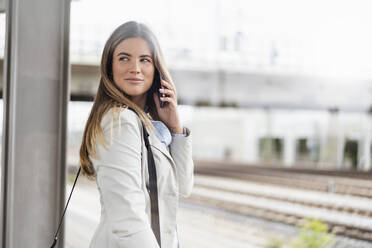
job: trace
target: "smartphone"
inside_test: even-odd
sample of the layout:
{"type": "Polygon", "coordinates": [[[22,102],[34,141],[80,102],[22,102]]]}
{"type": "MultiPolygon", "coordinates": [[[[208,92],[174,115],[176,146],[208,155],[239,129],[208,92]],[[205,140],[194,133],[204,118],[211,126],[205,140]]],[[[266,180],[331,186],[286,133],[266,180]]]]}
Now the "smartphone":
{"type": "Polygon", "coordinates": [[[155,69],[154,77],[154,81],[153,84],[155,92],[159,93],[158,94],[160,105],[161,109],[162,108],[169,102],[163,101],[159,98],[161,97],[165,97],[167,96],[163,93],[160,93],[159,90],[160,88],[164,89],[164,87],[165,86],[161,85],[161,81],[162,77],[159,72],[158,69],[155,69]]]}

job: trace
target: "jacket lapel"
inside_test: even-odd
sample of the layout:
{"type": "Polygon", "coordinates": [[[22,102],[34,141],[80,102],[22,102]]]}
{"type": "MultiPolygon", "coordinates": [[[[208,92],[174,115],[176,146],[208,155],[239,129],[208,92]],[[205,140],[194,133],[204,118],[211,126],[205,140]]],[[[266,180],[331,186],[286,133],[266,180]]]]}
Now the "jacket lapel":
{"type": "Polygon", "coordinates": [[[160,151],[174,163],[173,159],[163,143],[157,138],[155,134],[149,134],[149,141],[151,146],[156,148],[156,149],[160,151]]]}

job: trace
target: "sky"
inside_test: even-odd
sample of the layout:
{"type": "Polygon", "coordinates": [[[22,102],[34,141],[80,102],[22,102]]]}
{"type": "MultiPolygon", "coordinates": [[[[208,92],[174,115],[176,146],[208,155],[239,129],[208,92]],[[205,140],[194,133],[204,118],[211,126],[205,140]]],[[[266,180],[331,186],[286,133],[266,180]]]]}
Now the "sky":
{"type": "MultiPolygon", "coordinates": [[[[372,78],[372,66],[370,62],[372,55],[372,34],[370,26],[372,22],[372,1],[364,0],[260,0],[189,0],[185,1],[167,0],[150,1],[146,0],[129,1],[109,0],[102,1],[94,0],[81,0],[72,2],[71,15],[71,31],[81,35],[81,28],[86,29],[85,34],[90,39],[100,41],[103,47],[104,42],[115,27],[128,20],[136,20],[141,21],[149,25],[157,35],[164,51],[164,55],[171,57],[171,51],[191,51],[192,59],[213,65],[217,63],[238,65],[250,63],[264,68],[268,66],[270,54],[274,46],[279,57],[279,63],[293,71],[317,72],[326,74],[372,78]],[[238,32],[243,32],[245,48],[235,55],[232,48],[234,36],[238,32]],[[221,53],[219,37],[226,37],[228,50],[221,53]]],[[[180,56],[176,53],[177,61],[180,56]]]]}
{"type": "MultiPolygon", "coordinates": [[[[157,36],[163,49],[164,55],[172,66],[191,66],[213,68],[220,66],[238,68],[245,70],[259,70],[270,73],[275,72],[314,74],[372,79],[372,34],[371,30],[372,16],[372,1],[368,0],[242,0],[138,0],[134,1],[112,0],[73,0],[71,4],[71,50],[73,59],[84,60],[82,53],[90,54],[88,60],[97,64],[105,42],[112,31],[118,26],[128,20],[138,20],[150,26],[157,36]],[[238,32],[243,33],[239,52],[234,49],[238,32]],[[220,50],[223,39],[225,50],[220,50]]],[[[5,19],[3,13],[0,17],[0,57],[3,53],[5,34],[5,19]]]]}

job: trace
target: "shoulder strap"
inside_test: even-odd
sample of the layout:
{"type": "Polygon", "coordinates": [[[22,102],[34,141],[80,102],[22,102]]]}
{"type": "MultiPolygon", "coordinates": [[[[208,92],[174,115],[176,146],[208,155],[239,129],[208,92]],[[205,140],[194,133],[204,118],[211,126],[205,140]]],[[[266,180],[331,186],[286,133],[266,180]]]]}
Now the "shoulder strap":
{"type": "MultiPolygon", "coordinates": [[[[151,207],[151,227],[156,238],[159,246],[160,248],[161,246],[160,229],[158,197],[157,180],[157,176],[155,163],[152,151],[149,140],[148,138],[149,134],[147,131],[146,127],[142,120],[141,121],[143,132],[143,136],[145,143],[145,144],[147,151],[147,158],[149,178],[149,191],[151,207]]],[[[127,108],[131,110],[138,115],[138,114],[135,110],[130,107],[127,108]]]]}
{"type": "Polygon", "coordinates": [[[155,164],[153,156],[152,151],[148,138],[149,135],[145,127],[144,123],[142,123],[143,130],[145,143],[147,150],[148,164],[149,178],[150,190],[149,190],[151,206],[151,226],[159,245],[161,248],[160,231],[159,215],[158,202],[157,178],[157,177],[155,164]]]}
{"type": "Polygon", "coordinates": [[[55,247],[56,244],[58,239],[58,235],[63,219],[64,216],[68,205],[73,191],[76,184],[77,179],[80,173],[81,168],[79,167],[77,174],[75,178],[75,180],[71,191],[67,202],[63,212],[63,214],[60,220],[58,228],[54,236],[54,240],[51,246],[51,248],[55,247]]]}

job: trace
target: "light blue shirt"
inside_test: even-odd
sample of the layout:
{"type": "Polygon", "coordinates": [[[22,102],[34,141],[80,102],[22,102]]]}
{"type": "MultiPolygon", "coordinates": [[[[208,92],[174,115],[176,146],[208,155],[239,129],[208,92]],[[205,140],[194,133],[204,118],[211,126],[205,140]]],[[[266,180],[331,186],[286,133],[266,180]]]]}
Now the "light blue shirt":
{"type": "Polygon", "coordinates": [[[155,128],[155,134],[157,137],[165,146],[167,148],[172,141],[172,137],[186,137],[186,129],[184,126],[183,130],[183,134],[179,134],[171,133],[168,128],[163,122],[159,121],[150,120],[155,128]]]}

